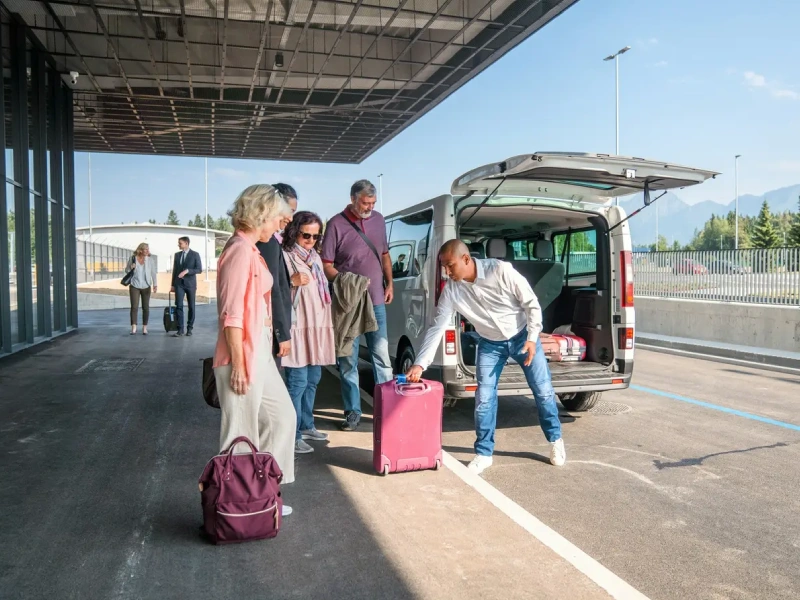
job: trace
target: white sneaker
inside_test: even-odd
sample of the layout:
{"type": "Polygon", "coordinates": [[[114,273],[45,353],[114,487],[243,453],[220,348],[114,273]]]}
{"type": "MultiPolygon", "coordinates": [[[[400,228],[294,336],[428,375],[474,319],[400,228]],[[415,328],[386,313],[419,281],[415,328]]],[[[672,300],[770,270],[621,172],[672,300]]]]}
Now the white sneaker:
{"type": "Polygon", "coordinates": [[[295,454],[305,454],[314,452],[314,448],[301,439],[296,440],[295,447],[295,454]]]}
{"type": "Polygon", "coordinates": [[[552,465],[557,466],[563,466],[566,461],[566,453],[563,438],[559,438],[559,439],[552,443],[551,444],[550,461],[552,465]]]}
{"type": "Polygon", "coordinates": [[[282,511],[281,516],[285,517],[291,515],[293,511],[292,507],[284,504],[282,507],[282,511]]]}
{"type": "Polygon", "coordinates": [[[328,434],[319,431],[314,427],[307,430],[301,430],[301,435],[303,440],[324,441],[328,441],[328,434]]]}
{"type": "Polygon", "coordinates": [[[472,472],[476,474],[476,475],[481,473],[487,468],[491,467],[493,463],[493,458],[490,456],[476,455],[474,459],[469,463],[468,468],[472,472]]]}

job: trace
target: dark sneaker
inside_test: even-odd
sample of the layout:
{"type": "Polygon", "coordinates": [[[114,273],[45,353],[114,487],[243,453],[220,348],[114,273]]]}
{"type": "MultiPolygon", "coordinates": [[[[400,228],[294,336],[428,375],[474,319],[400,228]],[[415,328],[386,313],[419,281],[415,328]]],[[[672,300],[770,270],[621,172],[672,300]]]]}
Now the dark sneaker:
{"type": "Polygon", "coordinates": [[[345,421],[340,426],[342,430],[347,431],[355,431],[359,425],[360,417],[358,413],[353,411],[346,413],[345,421]]]}

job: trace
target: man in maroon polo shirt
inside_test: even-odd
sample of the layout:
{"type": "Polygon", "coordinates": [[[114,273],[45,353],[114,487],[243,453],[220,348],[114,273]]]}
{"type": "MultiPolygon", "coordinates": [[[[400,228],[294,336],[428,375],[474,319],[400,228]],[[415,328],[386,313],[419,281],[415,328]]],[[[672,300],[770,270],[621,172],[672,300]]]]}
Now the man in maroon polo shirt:
{"type": "MultiPolygon", "coordinates": [[[[389,256],[385,221],[382,215],[374,210],[376,199],[375,185],[366,180],[359,180],[351,188],[351,204],[340,213],[330,219],[325,229],[321,255],[326,276],[330,282],[341,272],[349,272],[364,276],[370,280],[369,291],[378,325],[378,331],[365,334],[373,368],[376,385],[391,380],[393,375],[389,354],[385,304],[391,303],[393,296],[393,287],[391,261],[389,256]]],[[[355,338],[351,356],[338,358],[345,415],[341,428],[351,432],[357,428],[361,415],[358,365],[360,338],[355,338]]]]}

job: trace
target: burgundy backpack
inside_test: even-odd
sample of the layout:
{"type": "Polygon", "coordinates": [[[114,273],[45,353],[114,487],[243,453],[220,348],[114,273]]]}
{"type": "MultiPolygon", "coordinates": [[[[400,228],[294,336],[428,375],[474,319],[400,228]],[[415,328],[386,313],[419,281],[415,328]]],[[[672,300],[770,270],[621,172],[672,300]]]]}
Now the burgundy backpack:
{"type": "Polygon", "coordinates": [[[235,439],[227,450],[212,458],[206,466],[199,480],[205,532],[215,544],[222,544],[270,538],[277,536],[281,525],[283,501],[281,497],[280,486],[282,472],[272,454],[259,451],[247,437],[242,436],[235,439]],[[251,452],[246,454],[234,454],[233,449],[240,442],[250,445],[251,452]]]}

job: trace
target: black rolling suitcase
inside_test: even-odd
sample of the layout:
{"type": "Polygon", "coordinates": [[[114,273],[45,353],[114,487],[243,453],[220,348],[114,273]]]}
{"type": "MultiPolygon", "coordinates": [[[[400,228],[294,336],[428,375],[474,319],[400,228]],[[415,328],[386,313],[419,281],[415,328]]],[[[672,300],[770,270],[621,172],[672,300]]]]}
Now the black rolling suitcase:
{"type": "Polygon", "coordinates": [[[163,320],[164,328],[167,333],[175,331],[178,331],[177,312],[177,307],[171,304],[172,294],[170,291],[168,303],[169,301],[168,307],[164,307],[164,313],[163,320]]]}

